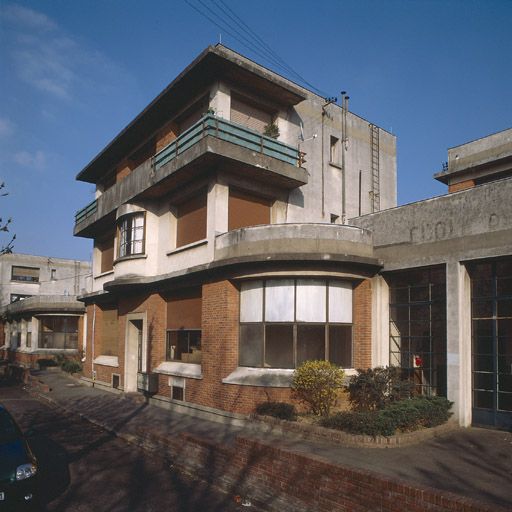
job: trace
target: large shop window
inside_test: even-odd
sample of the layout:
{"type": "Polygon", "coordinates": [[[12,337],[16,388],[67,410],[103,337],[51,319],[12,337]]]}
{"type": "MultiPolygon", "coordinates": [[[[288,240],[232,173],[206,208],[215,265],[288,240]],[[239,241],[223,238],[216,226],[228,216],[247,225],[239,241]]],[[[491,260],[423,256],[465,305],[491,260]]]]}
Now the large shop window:
{"type": "Polygon", "coordinates": [[[446,395],[446,282],[444,265],[414,269],[388,274],[386,279],[390,287],[390,364],[401,368],[406,376],[414,383],[416,392],[425,395],[446,395]]]}
{"type": "Polygon", "coordinates": [[[201,288],[194,288],[180,293],[168,299],[167,320],[166,361],[180,361],[186,363],[190,363],[201,364],[201,345],[202,297],[201,288]]]}
{"type": "Polygon", "coordinates": [[[132,255],[143,254],[145,249],[145,215],[143,212],[125,216],[121,220],[119,227],[119,257],[123,257],[132,255]]]}
{"type": "Polygon", "coordinates": [[[279,280],[253,281],[241,284],[239,365],[243,366],[275,368],[294,368],[307,360],[328,360],[342,367],[352,367],[352,284],[347,282],[318,280],[314,279],[283,279],[279,280]]]}

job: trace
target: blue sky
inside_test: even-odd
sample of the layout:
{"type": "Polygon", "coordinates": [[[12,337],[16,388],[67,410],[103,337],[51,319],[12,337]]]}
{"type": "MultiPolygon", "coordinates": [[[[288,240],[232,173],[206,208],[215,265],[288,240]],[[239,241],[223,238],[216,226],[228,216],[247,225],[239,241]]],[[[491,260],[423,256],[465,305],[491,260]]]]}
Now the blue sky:
{"type": "MultiPolygon", "coordinates": [[[[93,185],[74,181],[76,174],[206,46],[217,42],[222,31],[222,43],[271,68],[281,71],[196,12],[190,4],[205,12],[204,4],[220,13],[221,0],[78,0],[0,1],[0,182],[5,180],[9,195],[0,199],[0,217],[12,216],[16,252],[85,259],[91,257],[92,241],[72,237],[74,213],[93,199],[93,185]]],[[[223,0],[290,66],[316,87],[332,96],[348,90],[351,110],[397,135],[399,204],[445,193],[445,187],[431,179],[447,158],[447,148],[511,127],[512,123],[512,0],[351,0],[347,1],[223,0]]]]}

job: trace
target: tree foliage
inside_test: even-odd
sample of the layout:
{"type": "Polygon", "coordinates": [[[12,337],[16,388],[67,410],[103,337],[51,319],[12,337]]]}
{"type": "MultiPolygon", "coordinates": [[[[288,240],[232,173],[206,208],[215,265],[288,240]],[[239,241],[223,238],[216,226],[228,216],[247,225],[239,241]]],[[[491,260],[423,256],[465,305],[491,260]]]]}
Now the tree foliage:
{"type": "MultiPolygon", "coordinates": [[[[14,240],[16,239],[16,235],[12,235],[10,239],[6,244],[0,245],[0,255],[12,252],[14,244],[14,240]]],[[[9,227],[12,221],[11,217],[4,221],[4,218],[0,217],[0,232],[9,233],[9,227]]],[[[5,189],[5,184],[3,181],[0,185],[0,196],[3,197],[9,194],[6,192],[2,192],[3,189],[5,189]]]]}

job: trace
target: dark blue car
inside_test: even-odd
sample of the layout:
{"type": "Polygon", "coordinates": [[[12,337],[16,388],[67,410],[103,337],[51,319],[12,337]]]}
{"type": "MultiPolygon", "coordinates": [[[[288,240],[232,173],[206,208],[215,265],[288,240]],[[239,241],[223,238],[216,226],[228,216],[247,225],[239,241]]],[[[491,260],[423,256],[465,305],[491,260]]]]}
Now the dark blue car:
{"type": "Polygon", "coordinates": [[[0,404],[0,510],[19,510],[36,503],[37,462],[29,446],[25,437],[15,421],[2,404],[0,404]]]}

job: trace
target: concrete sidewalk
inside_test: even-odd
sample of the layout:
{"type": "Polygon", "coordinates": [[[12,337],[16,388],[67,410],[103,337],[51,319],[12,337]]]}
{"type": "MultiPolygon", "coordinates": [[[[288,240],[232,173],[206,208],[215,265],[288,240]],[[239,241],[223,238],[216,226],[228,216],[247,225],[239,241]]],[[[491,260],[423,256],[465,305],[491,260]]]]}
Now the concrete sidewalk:
{"type": "Polygon", "coordinates": [[[63,373],[53,371],[37,372],[37,380],[43,384],[32,388],[41,396],[56,405],[81,416],[131,442],[143,445],[149,431],[160,439],[175,438],[184,432],[223,446],[232,447],[237,437],[255,439],[291,452],[322,459],[336,465],[378,473],[388,479],[396,479],[413,484],[446,491],[487,504],[490,508],[512,510],[512,433],[474,428],[454,430],[436,438],[410,446],[385,449],[350,447],[328,442],[315,441],[275,431],[268,425],[259,426],[258,422],[248,422],[245,427],[219,423],[132,400],[121,395],[86,386],[63,373]]]}

